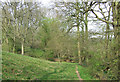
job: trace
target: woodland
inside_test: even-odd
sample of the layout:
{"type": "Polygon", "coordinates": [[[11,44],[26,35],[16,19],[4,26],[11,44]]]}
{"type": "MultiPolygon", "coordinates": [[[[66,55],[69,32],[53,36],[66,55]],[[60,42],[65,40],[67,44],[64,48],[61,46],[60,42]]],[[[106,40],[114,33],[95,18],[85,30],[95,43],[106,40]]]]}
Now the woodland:
{"type": "Polygon", "coordinates": [[[2,14],[0,20],[2,24],[1,31],[2,36],[0,41],[2,46],[2,56],[0,56],[2,60],[2,79],[5,80],[80,80],[79,75],[82,80],[119,80],[120,78],[119,64],[120,50],[120,2],[115,0],[107,1],[94,1],[74,0],[72,1],[60,0],[49,3],[50,5],[45,6],[40,2],[31,1],[31,2],[20,1],[16,2],[12,2],[8,0],[4,2],[0,2],[0,6],[2,10],[2,14]],[[75,68],[76,70],[78,72],[75,72],[75,68]]]}

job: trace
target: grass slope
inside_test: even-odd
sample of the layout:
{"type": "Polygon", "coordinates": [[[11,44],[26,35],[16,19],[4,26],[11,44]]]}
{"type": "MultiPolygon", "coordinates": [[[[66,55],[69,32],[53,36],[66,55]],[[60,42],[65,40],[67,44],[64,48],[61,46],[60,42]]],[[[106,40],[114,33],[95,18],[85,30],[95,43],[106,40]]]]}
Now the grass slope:
{"type": "Polygon", "coordinates": [[[29,57],[30,56],[25,56],[18,54],[16,54],[4,52],[2,54],[2,79],[5,80],[34,80],[38,79],[41,80],[78,80],[77,74],[76,74],[75,70],[75,66],[78,65],[78,68],[81,78],[85,80],[89,80],[93,78],[89,75],[89,73],[86,68],[84,68],[75,63],[71,63],[61,62],[63,63],[53,62],[41,59],[29,57]]]}

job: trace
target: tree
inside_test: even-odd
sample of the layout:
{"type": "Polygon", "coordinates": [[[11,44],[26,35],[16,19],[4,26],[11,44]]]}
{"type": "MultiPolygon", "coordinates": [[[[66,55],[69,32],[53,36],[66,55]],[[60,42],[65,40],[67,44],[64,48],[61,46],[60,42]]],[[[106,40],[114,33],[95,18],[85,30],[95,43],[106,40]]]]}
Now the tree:
{"type": "Polygon", "coordinates": [[[88,36],[88,21],[89,9],[96,3],[92,2],[94,3],[90,2],[91,3],[87,2],[83,2],[83,1],[78,2],[78,0],[77,0],[73,2],[65,2],[55,3],[57,8],[62,12],[62,15],[64,15],[64,21],[65,19],[64,23],[68,24],[67,33],[69,33],[72,29],[76,28],[74,29],[77,29],[77,42],[78,40],[77,44],[78,50],[79,63],[81,63],[81,57],[83,57],[79,55],[84,53],[80,51],[83,51],[85,46],[84,45],[86,42],[87,44],[88,36]],[[80,31],[80,27],[82,29],[82,33],[80,33],[81,29],[80,31]],[[85,33],[84,31],[85,28],[85,33]],[[89,5],[90,4],[92,5],[89,5]]]}
{"type": "MultiPolygon", "coordinates": [[[[30,30],[34,35],[33,31],[34,33],[34,29],[35,31],[39,25],[41,21],[42,14],[40,15],[39,16],[39,12],[41,12],[40,10],[40,6],[38,6],[38,4],[30,2],[30,3],[23,2],[25,3],[19,2],[5,2],[7,3],[3,3],[3,10],[4,15],[3,20],[4,18],[3,23],[3,28],[2,26],[5,36],[7,37],[7,35],[11,38],[13,42],[12,41],[13,47],[13,52],[17,51],[16,50],[15,48],[16,46],[16,41],[18,41],[18,38],[20,42],[21,40],[20,44],[21,42],[21,54],[24,54],[24,46],[26,42],[29,43],[26,41],[29,41],[27,37],[29,36],[29,35],[30,30]],[[8,33],[9,31],[9,35],[8,33]]],[[[9,40],[6,37],[7,42],[7,44],[9,40]]]]}
{"type": "MultiPolygon", "coordinates": [[[[108,3],[104,2],[99,2],[95,4],[98,5],[99,5],[99,9],[101,14],[102,14],[103,18],[99,17],[96,13],[94,9],[91,9],[92,13],[96,16],[97,19],[105,23],[106,23],[106,30],[105,34],[106,32],[105,39],[106,47],[105,45],[106,49],[106,57],[108,57],[110,61],[114,60],[115,61],[113,62],[118,61],[118,54],[119,50],[117,49],[119,49],[118,44],[119,46],[118,40],[119,34],[119,30],[118,32],[119,28],[119,21],[118,20],[119,16],[119,12],[118,14],[119,10],[118,8],[119,6],[119,2],[115,2],[117,1],[109,3],[110,5],[106,8],[108,8],[110,9],[106,12],[108,13],[106,17],[105,14],[106,14],[100,6],[100,5],[105,4],[105,5],[108,3]],[[110,23],[113,27],[114,37],[114,43],[115,41],[114,46],[110,46],[115,50],[112,50],[112,53],[115,55],[111,55],[113,57],[110,57],[110,53],[108,50],[109,46],[108,48],[109,44],[109,36],[110,30],[109,25],[110,23]],[[111,13],[111,7],[112,9],[112,15],[111,17],[110,11],[111,13]],[[110,20],[110,19],[112,16],[112,20],[110,20]]],[[[110,65],[111,69],[110,73],[117,74],[116,73],[118,72],[113,69],[119,70],[116,68],[118,67],[112,68],[113,65],[115,65],[116,67],[117,63],[112,64],[112,62],[110,65]],[[114,70],[114,73],[113,72],[114,70]]],[[[113,77],[116,78],[117,78],[115,74],[113,77]]]]}

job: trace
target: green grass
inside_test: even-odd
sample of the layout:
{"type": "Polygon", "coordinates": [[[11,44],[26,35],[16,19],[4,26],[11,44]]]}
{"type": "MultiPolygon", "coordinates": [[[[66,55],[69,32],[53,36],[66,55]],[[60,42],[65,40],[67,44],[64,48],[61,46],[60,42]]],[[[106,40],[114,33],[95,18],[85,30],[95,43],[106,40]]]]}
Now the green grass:
{"type": "Polygon", "coordinates": [[[5,80],[37,80],[35,79],[44,80],[78,80],[78,79],[77,75],[75,71],[75,66],[78,65],[79,72],[82,79],[87,80],[89,80],[94,79],[89,75],[89,71],[86,68],[82,67],[75,63],[68,63],[64,62],[60,63],[57,62],[53,62],[41,59],[29,57],[30,56],[24,56],[20,54],[16,54],[4,52],[2,54],[2,79],[5,80]]]}

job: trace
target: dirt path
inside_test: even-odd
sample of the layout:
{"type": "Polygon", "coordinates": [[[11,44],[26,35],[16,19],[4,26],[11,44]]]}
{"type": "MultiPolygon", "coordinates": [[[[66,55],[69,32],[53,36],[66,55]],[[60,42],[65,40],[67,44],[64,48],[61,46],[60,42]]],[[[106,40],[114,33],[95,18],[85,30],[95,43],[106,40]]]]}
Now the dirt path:
{"type": "Polygon", "coordinates": [[[79,79],[80,80],[84,80],[80,77],[80,73],[79,75],[77,64],[76,67],[76,72],[79,79]]]}

